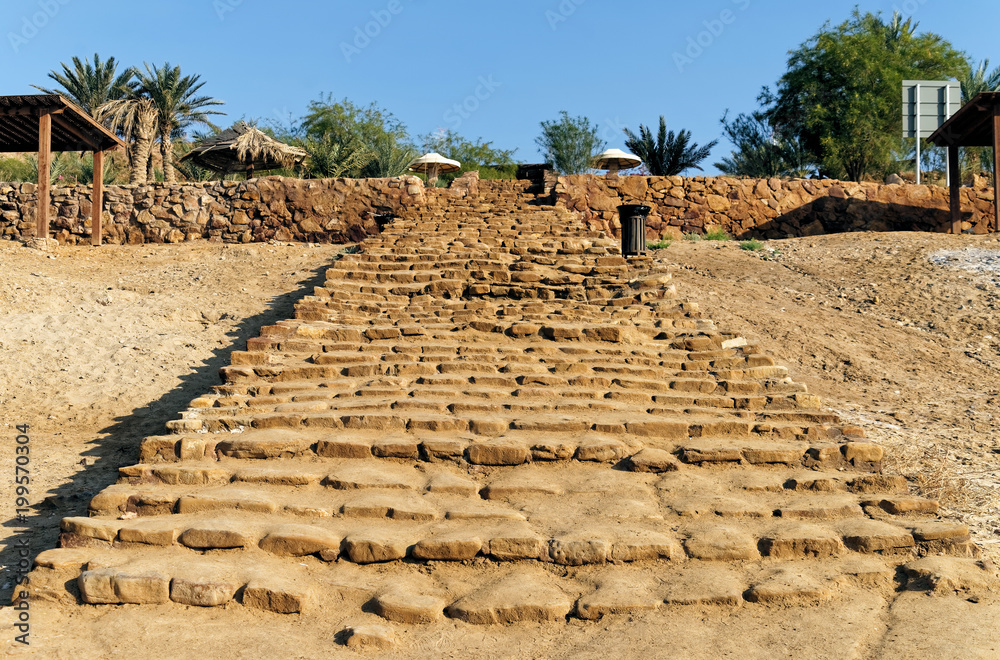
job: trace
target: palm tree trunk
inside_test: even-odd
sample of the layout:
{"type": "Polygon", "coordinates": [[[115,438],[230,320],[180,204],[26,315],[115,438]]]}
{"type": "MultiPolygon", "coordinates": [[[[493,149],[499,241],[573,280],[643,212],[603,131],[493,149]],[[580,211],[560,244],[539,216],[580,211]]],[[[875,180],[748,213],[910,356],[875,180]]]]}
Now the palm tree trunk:
{"type": "Polygon", "coordinates": [[[146,166],[151,154],[152,140],[152,136],[148,133],[144,133],[140,127],[137,131],[135,141],[133,147],[133,153],[130,174],[130,183],[137,183],[142,184],[147,183],[148,179],[147,168],[146,166]]]}
{"type": "Polygon", "coordinates": [[[170,126],[161,124],[160,129],[161,140],[160,147],[161,145],[162,166],[165,182],[170,183],[176,182],[176,174],[172,164],[173,152],[170,126]]]}
{"type": "Polygon", "coordinates": [[[155,172],[154,157],[154,151],[151,147],[149,155],[147,159],[147,179],[148,183],[152,184],[156,182],[155,172]]]}
{"type": "Polygon", "coordinates": [[[151,160],[156,114],[155,109],[150,106],[143,104],[136,108],[135,127],[135,140],[133,146],[130,174],[130,183],[145,183],[152,180],[147,169],[147,165],[151,160]]]}

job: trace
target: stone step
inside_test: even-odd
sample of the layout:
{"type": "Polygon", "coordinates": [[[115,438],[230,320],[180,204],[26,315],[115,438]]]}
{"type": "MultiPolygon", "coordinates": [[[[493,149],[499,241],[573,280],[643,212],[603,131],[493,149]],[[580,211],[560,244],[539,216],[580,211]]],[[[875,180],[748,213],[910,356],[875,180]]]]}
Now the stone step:
{"type": "MultiPolygon", "coordinates": [[[[393,222],[327,267],[324,283],[295,304],[295,317],[265,327],[219,371],[223,382],[192,401],[165,434],[142,441],[139,464],[120,469],[118,481],[92,498],[89,516],[62,520],[60,548],[40,555],[30,584],[41,593],[97,604],[153,603],[256,608],[284,614],[333,606],[374,613],[393,623],[424,623],[448,617],[475,624],[602,618],[680,606],[813,603],[859,587],[893,593],[899,575],[922,575],[935,567],[896,568],[923,556],[975,556],[967,527],[939,518],[937,502],[910,495],[905,479],[882,474],[884,451],[826,409],[761,348],[719,328],[692,302],[678,298],[668,264],[646,257],[622,259],[618,241],[595,232],[575,213],[527,203],[525,182],[483,183],[479,196],[426,190],[427,206],[393,222]]],[[[349,638],[379,644],[393,634],[358,627],[349,638]]]]}
{"type": "Polygon", "coordinates": [[[242,481],[227,487],[117,484],[97,495],[89,518],[65,518],[61,526],[63,547],[113,547],[117,544],[178,545],[197,550],[259,547],[274,554],[301,556],[318,553],[327,562],[344,555],[353,562],[366,563],[350,546],[360,535],[390,540],[396,550],[376,561],[410,559],[465,560],[490,552],[497,538],[533,539],[528,552],[498,560],[532,559],[570,565],[663,559],[755,559],[762,556],[789,559],[808,556],[838,556],[849,552],[916,552],[921,543],[962,554],[968,552],[968,527],[936,521],[929,510],[920,516],[875,520],[866,517],[863,506],[904,497],[797,491],[781,493],[745,491],[742,497],[680,494],[669,497],[641,475],[615,477],[571,469],[557,471],[524,467],[495,475],[481,491],[482,498],[469,494],[476,482],[443,472],[428,479],[404,468],[388,471],[354,462],[334,469],[317,484],[294,486],[242,481]],[[587,518],[573,522],[555,512],[575,509],[587,518]],[[447,548],[445,538],[467,549],[447,548]],[[307,547],[290,553],[289,544],[307,547]],[[427,549],[436,539],[438,551],[427,549]]]}
{"type": "MultiPolygon", "coordinates": [[[[475,625],[562,622],[571,617],[585,620],[630,616],[665,607],[773,604],[802,605],[842,597],[854,588],[879,589],[888,595],[895,586],[895,567],[878,557],[856,556],[817,559],[807,564],[794,561],[754,560],[731,566],[710,562],[675,564],[666,560],[651,568],[644,564],[583,567],[561,577],[528,563],[509,564],[485,577],[479,567],[456,565],[451,571],[426,574],[401,568],[387,571],[384,564],[364,565],[342,562],[330,565],[309,556],[292,563],[259,550],[237,551],[231,559],[195,556],[175,548],[146,548],[121,551],[81,548],[49,550],[38,556],[31,580],[32,595],[75,600],[77,589],[86,604],[174,604],[188,606],[242,608],[282,614],[317,611],[333,602],[344,612],[371,611],[387,621],[404,625],[427,624],[449,618],[475,625]]],[[[362,633],[381,640],[392,634],[362,626],[362,633]]],[[[938,563],[956,564],[964,560],[943,558],[938,563]]],[[[918,561],[912,563],[915,574],[923,570],[918,561]]]]}

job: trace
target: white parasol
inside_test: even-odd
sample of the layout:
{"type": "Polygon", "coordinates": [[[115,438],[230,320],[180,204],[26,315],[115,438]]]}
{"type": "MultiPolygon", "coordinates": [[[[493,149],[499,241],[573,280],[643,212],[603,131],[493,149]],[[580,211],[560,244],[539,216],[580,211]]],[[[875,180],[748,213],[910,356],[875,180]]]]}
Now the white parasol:
{"type": "Polygon", "coordinates": [[[457,161],[446,158],[436,152],[432,152],[424,155],[413,161],[407,168],[411,171],[427,174],[429,184],[434,184],[439,174],[458,171],[462,165],[457,161]]]}
{"type": "Polygon", "coordinates": [[[631,169],[642,165],[642,160],[636,156],[625,152],[619,149],[609,149],[596,157],[594,160],[594,168],[608,170],[610,173],[614,174],[623,169],[631,169]]]}

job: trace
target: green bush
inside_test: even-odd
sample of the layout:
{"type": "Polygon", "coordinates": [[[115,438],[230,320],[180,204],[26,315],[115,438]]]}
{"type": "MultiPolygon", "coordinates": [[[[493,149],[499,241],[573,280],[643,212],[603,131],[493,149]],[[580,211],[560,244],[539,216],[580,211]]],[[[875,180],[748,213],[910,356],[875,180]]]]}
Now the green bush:
{"type": "Polygon", "coordinates": [[[755,252],[762,250],[765,246],[763,242],[756,239],[749,239],[751,240],[744,241],[739,244],[740,248],[743,250],[755,252]]]}
{"type": "Polygon", "coordinates": [[[720,227],[712,227],[711,229],[707,230],[704,236],[704,240],[713,241],[729,241],[733,239],[729,234],[720,227]]]}
{"type": "Polygon", "coordinates": [[[693,232],[684,234],[684,240],[689,241],[694,241],[694,242],[703,240],[702,235],[693,232]]]}
{"type": "Polygon", "coordinates": [[[660,240],[655,242],[651,241],[647,241],[646,245],[648,249],[656,250],[669,248],[672,243],[672,239],[666,238],[661,238],[660,240]]]}

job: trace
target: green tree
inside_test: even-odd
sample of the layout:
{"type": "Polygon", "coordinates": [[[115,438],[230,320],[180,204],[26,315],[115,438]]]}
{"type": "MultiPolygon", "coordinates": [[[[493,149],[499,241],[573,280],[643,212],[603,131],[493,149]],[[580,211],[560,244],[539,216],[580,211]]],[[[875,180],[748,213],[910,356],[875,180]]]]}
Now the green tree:
{"type": "Polygon", "coordinates": [[[47,75],[60,86],[52,89],[39,86],[33,87],[46,94],[60,94],[69,99],[92,116],[96,116],[100,108],[108,102],[124,98],[128,92],[128,85],[136,70],[130,67],[118,74],[118,64],[113,56],[103,61],[96,52],[92,62],[84,61],[77,57],[72,58],[72,68],[65,63],[60,63],[63,72],[52,71],[47,75]]]}
{"type": "Polygon", "coordinates": [[[438,179],[445,184],[469,171],[478,171],[482,179],[513,179],[516,173],[516,165],[513,158],[516,150],[506,150],[493,148],[492,142],[486,142],[481,139],[475,141],[469,140],[449,129],[421,136],[422,148],[423,152],[436,152],[446,157],[461,162],[461,169],[457,172],[443,175],[438,179]]]}
{"type": "Polygon", "coordinates": [[[370,156],[370,161],[362,169],[362,176],[366,178],[382,178],[399,176],[406,173],[409,165],[418,155],[414,147],[408,143],[396,141],[391,135],[387,134],[377,138],[372,144],[366,145],[370,156]]]}
{"type": "Polygon", "coordinates": [[[308,107],[308,113],[301,124],[305,135],[318,138],[328,134],[334,142],[347,143],[353,138],[370,147],[386,135],[391,136],[397,142],[408,142],[409,138],[405,125],[390,112],[379,107],[373,103],[365,107],[358,106],[347,99],[336,101],[330,93],[324,97],[311,102],[308,107]]]}
{"type": "Polygon", "coordinates": [[[676,134],[672,131],[667,131],[665,117],[661,115],[657,137],[654,139],[651,131],[647,126],[640,124],[639,135],[634,134],[630,129],[625,128],[626,146],[634,154],[643,160],[650,174],[654,176],[671,176],[678,175],[691,168],[702,170],[699,164],[708,157],[712,149],[719,143],[715,140],[701,147],[691,141],[692,132],[682,129],[676,134]]]}
{"type": "Polygon", "coordinates": [[[598,136],[598,125],[592,125],[587,117],[571,117],[566,110],[560,112],[560,119],[541,123],[542,133],[535,141],[543,155],[556,169],[564,174],[581,174],[591,169],[594,157],[604,150],[606,142],[598,136]]]}
{"type": "Polygon", "coordinates": [[[346,99],[336,101],[330,93],[310,103],[308,113],[299,126],[294,129],[299,135],[299,144],[308,150],[313,149],[321,160],[329,156],[335,156],[335,160],[350,165],[339,174],[351,177],[372,177],[395,176],[404,172],[415,156],[405,125],[392,114],[373,103],[367,106],[359,106],[346,99]],[[366,157],[356,156],[362,152],[366,157]]]}
{"type": "Polygon", "coordinates": [[[311,178],[338,178],[352,171],[359,172],[372,161],[374,155],[356,140],[344,143],[334,141],[331,135],[327,134],[319,138],[307,138],[298,142],[309,154],[309,158],[306,168],[306,175],[311,178]]]}
{"type": "Polygon", "coordinates": [[[796,138],[787,139],[776,132],[761,111],[750,114],[740,114],[730,121],[726,112],[721,120],[724,134],[735,147],[734,151],[714,166],[728,176],[741,176],[755,178],[765,178],[789,176],[803,176],[810,170],[809,157],[796,138]]]}
{"type": "Polygon", "coordinates": [[[825,175],[859,181],[868,176],[886,174],[891,168],[892,152],[901,142],[900,88],[904,79],[948,79],[960,74],[965,66],[964,57],[942,38],[932,33],[916,33],[917,25],[895,13],[890,21],[884,21],[881,14],[861,13],[856,7],[850,19],[835,27],[828,23],[814,36],[790,54],[787,71],[779,81],[775,93],[765,88],[760,98],[766,107],[767,118],[782,134],[799,139],[825,175]]]}
{"type": "Polygon", "coordinates": [[[138,96],[148,98],[156,109],[158,133],[165,181],[171,183],[177,181],[173,166],[173,154],[172,138],[183,134],[186,128],[194,124],[212,125],[209,116],[225,114],[208,108],[225,103],[208,96],[197,95],[205,83],[200,81],[200,75],[181,75],[180,67],[166,63],[158,67],[145,64],[145,71],[136,71],[137,86],[135,90],[138,96]]]}

